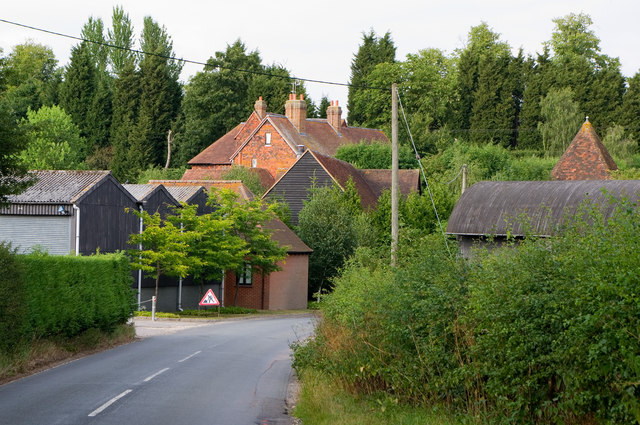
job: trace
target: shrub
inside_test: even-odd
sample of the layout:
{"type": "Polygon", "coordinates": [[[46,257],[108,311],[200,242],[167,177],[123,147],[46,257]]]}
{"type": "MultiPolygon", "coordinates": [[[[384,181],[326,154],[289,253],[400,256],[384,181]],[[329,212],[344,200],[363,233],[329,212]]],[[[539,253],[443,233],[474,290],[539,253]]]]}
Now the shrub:
{"type": "Polygon", "coordinates": [[[9,354],[14,353],[25,343],[29,336],[29,332],[28,311],[26,303],[26,295],[24,279],[24,271],[20,262],[18,261],[15,250],[11,248],[10,244],[0,242],[0,277],[0,353],[5,353],[9,354]]]}

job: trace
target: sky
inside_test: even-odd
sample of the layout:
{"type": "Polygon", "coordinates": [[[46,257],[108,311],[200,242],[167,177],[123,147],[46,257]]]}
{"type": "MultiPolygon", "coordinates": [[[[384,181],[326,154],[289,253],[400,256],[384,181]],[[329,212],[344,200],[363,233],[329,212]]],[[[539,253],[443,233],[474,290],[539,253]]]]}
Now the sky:
{"type": "MultiPolygon", "coordinates": [[[[448,54],[465,45],[470,28],[484,22],[516,51],[522,47],[526,55],[541,52],[543,42],[550,40],[554,25],[552,20],[573,13],[587,13],[594,22],[592,29],[599,39],[602,52],[621,61],[623,75],[632,76],[640,70],[640,24],[640,2],[636,0],[419,0],[318,2],[283,0],[204,1],[124,0],[112,3],[102,0],[24,0],[5,2],[0,10],[0,19],[70,35],[78,36],[90,16],[102,18],[106,28],[110,26],[113,6],[120,5],[129,14],[138,38],[145,16],[150,16],[167,30],[173,40],[176,56],[202,63],[240,38],[249,51],[258,50],[264,64],[282,64],[294,77],[342,83],[349,82],[351,61],[362,41],[363,32],[375,31],[379,36],[389,31],[396,47],[398,61],[425,48],[438,48],[448,54]]],[[[6,56],[15,45],[30,40],[52,47],[60,66],[68,63],[71,48],[77,41],[0,22],[0,46],[6,56]]],[[[317,103],[325,95],[331,100],[338,100],[346,115],[347,87],[306,82],[308,96],[317,103]]],[[[202,69],[200,65],[186,64],[180,77],[184,81],[202,69]]]]}

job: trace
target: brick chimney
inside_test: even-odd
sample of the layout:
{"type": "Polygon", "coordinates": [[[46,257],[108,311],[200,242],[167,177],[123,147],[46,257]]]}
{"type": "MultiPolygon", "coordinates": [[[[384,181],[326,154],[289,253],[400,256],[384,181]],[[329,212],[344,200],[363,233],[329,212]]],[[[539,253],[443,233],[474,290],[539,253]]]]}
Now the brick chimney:
{"type": "Polygon", "coordinates": [[[293,124],[301,134],[304,134],[306,130],[306,119],[307,107],[302,94],[299,99],[296,98],[296,94],[289,94],[289,100],[285,104],[285,115],[293,124]]]}
{"type": "Polygon", "coordinates": [[[341,114],[341,109],[338,105],[338,101],[336,99],[335,101],[331,101],[331,105],[327,109],[327,120],[337,133],[341,134],[340,128],[342,123],[341,114]]]}
{"type": "Polygon", "coordinates": [[[263,100],[262,96],[260,96],[258,100],[255,102],[254,107],[255,111],[256,111],[260,118],[264,118],[266,115],[266,110],[267,106],[266,101],[263,100]]]}

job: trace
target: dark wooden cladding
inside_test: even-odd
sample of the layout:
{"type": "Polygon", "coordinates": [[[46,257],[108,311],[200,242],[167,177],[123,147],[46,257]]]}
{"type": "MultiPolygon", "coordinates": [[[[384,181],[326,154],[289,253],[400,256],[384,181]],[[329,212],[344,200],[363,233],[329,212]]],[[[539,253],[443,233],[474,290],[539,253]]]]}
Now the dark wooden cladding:
{"type": "Polygon", "coordinates": [[[108,179],[86,196],[81,199],[77,205],[80,209],[80,252],[83,256],[95,253],[98,248],[100,252],[112,252],[129,248],[127,244],[130,234],[138,231],[138,218],[131,212],[125,212],[125,208],[132,210],[138,209],[136,203],[114,179],[108,179]]]}
{"type": "Polygon", "coordinates": [[[312,155],[304,155],[271,189],[265,197],[269,199],[281,199],[288,203],[291,213],[292,223],[298,224],[298,215],[303,206],[303,201],[309,199],[309,190],[315,180],[315,185],[319,187],[332,185],[334,181],[331,177],[317,161],[312,155]]]}
{"type": "Polygon", "coordinates": [[[633,202],[637,202],[640,196],[640,180],[592,180],[574,181],[486,181],[477,183],[466,190],[457,203],[448,221],[447,234],[475,236],[484,235],[506,236],[508,233],[514,236],[524,236],[527,231],[540,236],[548,236],[554,234],[567,218],[573,217],[583,201],[590,201],[603,207],[605,216],[611,214],[616,206],[608,202],[609,196],[626,198],[633,202]],[[526,216],[525,223],[520,217],[526,216]]]}

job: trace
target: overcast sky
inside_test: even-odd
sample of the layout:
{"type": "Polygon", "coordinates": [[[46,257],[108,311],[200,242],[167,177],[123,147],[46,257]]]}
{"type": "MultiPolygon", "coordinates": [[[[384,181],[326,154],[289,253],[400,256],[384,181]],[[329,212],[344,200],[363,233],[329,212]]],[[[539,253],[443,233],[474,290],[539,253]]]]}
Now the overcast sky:
{"type": "MultiPolygon", "coordinates": [[[[145,16],[149,15],[158,23],[165,26],[174,43],[177,57],[204,62],[215,53],[240,38],[250,50],[258,50],[265,65],[275,63],[284,66],[296,77],[345,83],[349,81],[351,61],[362,39],[362,33],[371,29],[380,35],[390,31],[397,48],[397,59],[425,48],[438,48],[448,53],[463,46],[470,28],[484,21],[515,50],[521,47],[530,54],[541,51],[542,43],[550,39],[553,26],[552,19],[572,13],[588,13],[594,21],[593,30],[600,40],[603,53],[621,59],[623,75],[632,77],[640,68],[640,0],[454,0],[336,1],[316,2],[283,0],[203,1],[127,0],[112,3],[92,0],[55,1],[47,0],[5,1],[0,10],[0,19],[77,36],[90,16],[102,18],[106,26],[110,26],[113,5],[121,5],[130,16],[138,37],[145,16]]],[[[67,64],[71,47],[78,42],[0,22],[0,46],[7,55],[13,46],[29,39],[52,47],[61,66],[67,64]]],[[[307,82],[307,91],[316,104],[323,94],[346,107],[347,88],[307,82]]],[[[183,80],[201,70],[200,66],[186,64],[182,76],[183,80]]]]}

